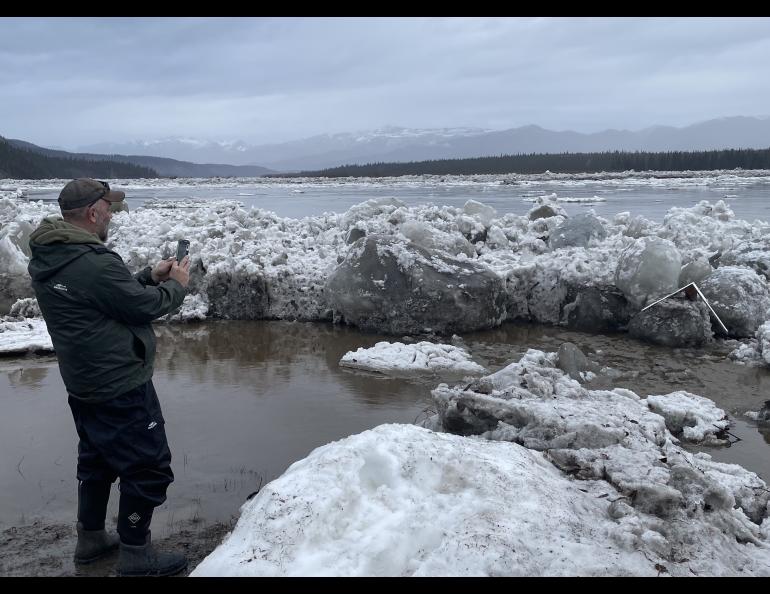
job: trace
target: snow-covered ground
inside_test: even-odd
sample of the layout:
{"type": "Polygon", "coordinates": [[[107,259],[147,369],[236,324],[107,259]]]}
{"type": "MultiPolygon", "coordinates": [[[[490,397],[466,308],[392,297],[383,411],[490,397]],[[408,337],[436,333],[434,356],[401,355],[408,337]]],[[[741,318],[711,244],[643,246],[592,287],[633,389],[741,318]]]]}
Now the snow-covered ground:
{"type": "Polygon", "coordinates": [[[708,454],[692,454],[680,447],[680,441],[702,441],[727,428],[724,413],[704,398],[681,392],[641,399],[630,390],[589,391],[556,367],[557,354],[531,350],[520,361],[464,387],[441,384],[433,393],[440,413],[425,424],[435,430],[408,425],[386,425],[322,446],[295,464],[242,506],[240,519],[229,537],[194,570],[192,576],[340,575],[347,576],[516,575],[595,576],[624,575],[770,575],[770,492],[762,479],[738,466],[714,462],[708,454]]]}

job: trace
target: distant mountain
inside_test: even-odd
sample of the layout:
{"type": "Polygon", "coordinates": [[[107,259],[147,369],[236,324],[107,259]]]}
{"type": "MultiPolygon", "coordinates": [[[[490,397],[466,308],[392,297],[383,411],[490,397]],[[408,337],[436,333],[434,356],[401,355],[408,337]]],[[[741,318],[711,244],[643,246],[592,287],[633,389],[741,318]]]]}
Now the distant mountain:
{"type": "Polygon", "coordinates": [[[231,165],[259,165],[258,161],[240,157],[251,147],[240,141],[226,141],[216,142],[190,138],[170,137],[156,140],[140,140],[124,143],[114,143],[106,142],[76,147],[79,152],[103,154],[115,154],[139,156],[153,156],[164,157],[197,164],[224,163],[231,165]]]}
{"type": "Polygon", "coordinates": [[[129,164],[154,170],[153,175],[120,175],[108,177],[214,177],[256,177],[275,172],[264,167],[256,166],[238,166],[227,164],[200,164],[181,161],[169,158],[139,155],[82,153],[74,153],[44,148],[22,140],[8,139],[8,143],[16,147],[45,156],[68,159],[97,160],[129,164]]]}
{"type": "Polygon", "coordinates": [[[213,161],[239,165],[258,164],[282,171],[316,168],[348,162],[364,162],[396,152],[405,155],[405,159],[421,158],[423,146],[433,151],[449,146],[453,140],[467,136],[479,135],[489,131],[478,128],[412,129],[390,126],[371,131],[352,133],[325,134],[285,143],[261,145],[249,145],[240,141],[228,142],[215,142],[184,138],[174,138],[126,143],[104,143],[85,146],[78,149],[92,152],[151,155],[190,160],[194,162],[213,161]]]}
{"type": "Polygon", "coordinates": [[[476,128],[412,129],[391,126],[371,131],[320,135],[289,142],[265,145],[249,145],[240,141],[218,143],[187,138],[171,138],[155,141],[144,141],[127,144],[104,144],[85,147],[96,152],[110,152],[160,156],[193,161],[223,162],[235,165],[256,164],[279,171],[317,170],[348,164],[362,164],[376,162],[399,162],[480,157],[507,154],[621,151],[697,151],[736,148],[770,148],[770,118],[737,116],[710,120],[683,127],[655,126],[636,131],[611,129],[589,134],[570,131],[552,131],[533,125],[499,131],[476,128]]]}
{"type": "Polygon", "coordinates": [[[20,146],[12,141],[0,137],[0,178],[33,179],[89,177],[104,178],[133,178],[158,177],[157,172],[150,168],[131,163],[119,162],[102,158],[93,159],[77,158],[67,153],[60,155],[47,155],[28,148],[35,145],[20,146]]]}

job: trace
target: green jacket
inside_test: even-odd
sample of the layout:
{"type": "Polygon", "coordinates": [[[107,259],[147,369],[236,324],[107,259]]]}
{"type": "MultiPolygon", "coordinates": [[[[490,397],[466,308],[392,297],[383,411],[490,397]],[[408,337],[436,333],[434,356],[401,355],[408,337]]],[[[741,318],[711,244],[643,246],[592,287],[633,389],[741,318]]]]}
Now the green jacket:
{"type": "Polygon", "coordinates": [[[177,281],[170,279],[157,286],[152,280],[149,266],[133,277],[119,255],[105,247],[98,237],[57,217],[47,217],[30,236],[31,259],[28,268],[36,296],[54,346],[65,386],[71,396],[89,402],[107,401],[146,382],[152,377],[156,345],[156,340],[151,321],[177,308],[184,300],[185,290],[177,281]]]}

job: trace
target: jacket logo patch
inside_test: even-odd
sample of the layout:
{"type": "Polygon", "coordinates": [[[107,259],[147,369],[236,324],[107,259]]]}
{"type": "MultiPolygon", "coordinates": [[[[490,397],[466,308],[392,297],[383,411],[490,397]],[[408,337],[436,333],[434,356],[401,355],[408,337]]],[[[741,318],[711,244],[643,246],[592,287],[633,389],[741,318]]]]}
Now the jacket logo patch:
{"type": "Polygon", "coordinates": [[[59,283],[57,283],[53,285],[53,288],[59,290],[67,292],[68,290],[66,285],[59,283]]]}
{"type": "Polygon", "coordinates": [[[136,524],[141,518],[141,517],[138,513],[134,512],[129,516],[128,517],[132,524],[136,524]]]}
{"type": "Polygon", "coordinates": [[[147,429],[149,430],[154,428],[157,424],[155,421],[153,421],[148,425],[147,429]]]}

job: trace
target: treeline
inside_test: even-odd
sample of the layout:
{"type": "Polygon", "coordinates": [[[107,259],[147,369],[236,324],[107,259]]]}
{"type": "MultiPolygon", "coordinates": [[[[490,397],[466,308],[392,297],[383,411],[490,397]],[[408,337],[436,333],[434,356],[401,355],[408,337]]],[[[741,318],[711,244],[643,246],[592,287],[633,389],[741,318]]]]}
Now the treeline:
{"type": "Polygon", "coordinates": [[[158,173],[153,169],[128,163],[104,160],[93,160],[48,156],[13,146],[0,136],[0,178],[31,179],[61,178],[68,179],[82,177],[105,178],[155,178],[159,177],[158,173]]]}
{"type": "Polygon", "coordinates": [[[347,177],[382,177],[425,174],[442,175],[500,174],[513,173],[533,174],[549,171],[555,173],[583,173],[616,172],[631,170],[640,171],[697,171],[721,169],[770,169],[770,149],[730,149],[709,151],[629,152],[618,151],[593,153],[525,154],[506,155],[460,159],[450,159],[395,163],[380,162],[363,165],[348,165],[316,171],[303,171],[294,176],[347,177]]]}

